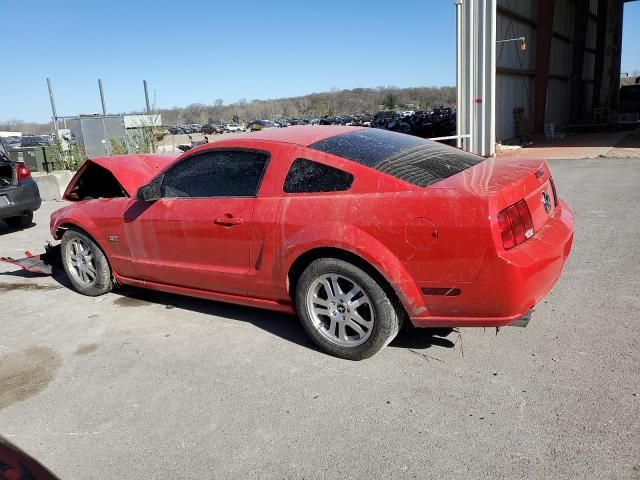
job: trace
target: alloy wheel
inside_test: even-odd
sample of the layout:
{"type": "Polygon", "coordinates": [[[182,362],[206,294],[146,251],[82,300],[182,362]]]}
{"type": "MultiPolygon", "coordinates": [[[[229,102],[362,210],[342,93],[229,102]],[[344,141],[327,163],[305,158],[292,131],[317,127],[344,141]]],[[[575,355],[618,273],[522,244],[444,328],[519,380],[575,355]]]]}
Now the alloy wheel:
{"type": "Polygon", "coordinates": [[[374,327],[375,317],[375,311],[371,300],[363,288],[352,279],[340,274],[323,274],[314,280],[307,293],[306,306],[315,328],[324,338],[337,345],[344,347],[353,347],[363,344],[370,336],[374,327]]]}
{"type": "Polygon", "coordinates": [[[75,280],[87,286],[95,285],[97,274],[95,261],[93,253],[90,247],[84,240],[78,238],[74,238],[67,244],[66,255],[66,261],[69,273],[74,276],[75,280]]]}

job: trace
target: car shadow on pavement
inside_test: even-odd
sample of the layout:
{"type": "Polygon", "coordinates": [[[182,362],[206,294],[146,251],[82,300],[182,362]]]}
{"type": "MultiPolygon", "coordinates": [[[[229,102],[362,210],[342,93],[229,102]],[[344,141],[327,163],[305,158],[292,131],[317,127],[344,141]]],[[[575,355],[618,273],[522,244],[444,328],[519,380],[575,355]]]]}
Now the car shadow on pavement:
{"type": "Polygon", "coordinates": [[[391,347],[401,348],[414,350],[415,349],[425,349],[433,347],[449,348],[455,348],[455,343],[447,338],[455,330],[448,328],[420,328],[410,327],[402,329],[398,336],[390,343],[391,347]]]}
{"type": "Polygon", "coordinates": [[[25,227],[18,228],[14,228],[10,227],[7,223],[2,220],[0,220],[0,236],[4,235],[9,234],[15,233],[20,231],[29,229],[37,225],[33,222],[29,225],[25,227]]]}
{"type": "MultiPolygon", "coordinates": [[[[112,303],[121,308],[133,308],[159,304],[168,309],[181,309],[222,318],[228,321],[236,321],[249,323],[271,334],[296,344],[317,351],[321,351],[306,334],[297,316],[278,312],[214,301],[127,286],[123,286],[112,290],[117,297],[112,303]]],[[[409,327],[402,329],[396,338],[391,342],[390,347],[412,350],[420,350],[433,347],[454,348],[455,344],[446,337],[454,330],[450,329],[420,329],[409,327]]],[[[68,277],[62,268],[54,266],[51,278],[61,286],[72,290],[68,277]]],[[[7,272],[0,272],[0,276],[8,276],[29,279],[43,278],[48,276],[21,270],[7,272]]]]}
{"type": "Polygon", "coordinates": [[[123,286],[116,289],[111,292],[118,296],[114,301],[114,305],[123,308],[134,308],[157,304],[163,305],[168,309],[180,309],[217,317],[221,317],[226,321],[235,321],[249,323],[276,336],[301,346],[315,350],[319,350],[307,336],[295,315],[277,312],[227,303],[208,300],[128,286],[123,286]]]}
{"type": "MultiPolygon", "coordinates": [[[[237,321],[249,323],[271,334],[296,344],[317,351],[321,351],[310,339],[306,334],[297,316],[288,314],[244,306],[149,290],[133,287],[125,286],[112,291],[120,297],[113,301],[115,305],[125,308],[138,307],[151,304],[163,304],[169,309],[176,308],[213,316],[221,317],[228,321],[237,321]]],[[[414,350],[420,350],[433,347],[454,348],[455,344],[445,337],[452,333],[453,329],[419,329],[411,327],[402,329],[398,336],[391,342],[390,346],[403,349],[414,350]]]]}

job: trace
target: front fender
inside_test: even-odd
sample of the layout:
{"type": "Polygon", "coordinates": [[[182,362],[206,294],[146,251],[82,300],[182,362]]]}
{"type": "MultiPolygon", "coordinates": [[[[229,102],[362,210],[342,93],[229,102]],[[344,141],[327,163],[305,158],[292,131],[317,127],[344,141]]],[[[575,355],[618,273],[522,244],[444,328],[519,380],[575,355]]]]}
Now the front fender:
{"type": "Polygon", "coordinates": [[[50,231],[54,239],[61,240],[61,235],[59,234],[60,228],[66,225],[73,225],[87,232],[92,238],[109,257],[112,252],[110,248],[92,219],[85,211],[77,207],[75,203],[57,210],[52,213],[50,219],[50,231]]]}
{"type": "Polygon", "coordinates": [[[427,308],[419,289],[408,271],[395,255],[383,244],[373,236],[358,228],[350,225],[336,222],[326,222],[321,224],[306,225],[287,238],[283,246],[285,260],[283,273],[285,278],[294,262],[304,254],[312,250],[320,248],[336,248],[357,255],[376,269],[389,283],[395,291],[407,312],[411,316],[427,316],[427,308]]]}

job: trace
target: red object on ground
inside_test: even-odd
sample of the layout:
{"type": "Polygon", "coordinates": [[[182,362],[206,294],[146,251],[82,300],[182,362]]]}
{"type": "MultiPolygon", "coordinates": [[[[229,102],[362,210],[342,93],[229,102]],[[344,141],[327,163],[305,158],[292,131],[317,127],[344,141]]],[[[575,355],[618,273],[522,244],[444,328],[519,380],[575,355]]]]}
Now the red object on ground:
{"type": "Polygon", "coordinates": [[[46,468],[36,460],[14,445],[7,440],[0,436],[0,479],[15,480],[57,480],[58,478],[46,468]]]}
{"type": "Polygon", "coordinates": [[[20,259],[16,259],[9,257],[0,257],[0,261],[18,266],[23,269],[32,273],[48,276],[52,274],[52,265],[47,262],[47,254],[33,255],[30,251],[25,251],[25,257],[20,259]]]}
{"type": "MultiPolygon", "coordinates": [[[[59,239],[66,228],[77,227],[88,233],[106,254],[118,283],[289,312],[295,311],[289,288],[296,265],[317,254],[323,256],[339,250],[358,257],[380,273],[394,290],[413,324],[420,327],[499,326],[510,324],[527,314],[556,284],[570,251],[573,237],[573,214],[566,202],[556,198],[546,161],[526,159],[502,160],[477,158],[451,176],[451,168],[470,159],[471,155],[430,141],[389,155],[373,166],[344,157],[360,155],[367,136],[382,135],[379,130],[329,126],[276,128],[214,142],[192,149],[178,158],[156,155],[115,157],[89,160],[72,180],[64,197],[75,202],[51,214],[51,234],[59,239]],[[264,152],[269,158],[255,195],[186,198],[180,194],[168,194],[171,180],[182,175],[197,183],[207,172],[180,170],[183,161],[213,151],[264,152]],[[344,191],[288,193],[285,182],[297,158],[337,170],[353,180],[344,191]],[[82,196],[83,176],[94,164],[111,172],[124,189],[125,196],[88,199],[82,196]],[[165,192],[164,197],[152,203],[137,199],[136,190],[155,179],[165,192]],[[328,153],[327,143],[343,149],[345,156],[328,153]],[[421,153],[423,148],[438,151],[431,156],[421,153]]],[[[378,144],[369,155],[381,157],[386,144],[378,144]]],[[[415,137],[401,136],[411,143],[415,137]]],[[[301,170],[299,180],[309,173],[301,170]]]]}

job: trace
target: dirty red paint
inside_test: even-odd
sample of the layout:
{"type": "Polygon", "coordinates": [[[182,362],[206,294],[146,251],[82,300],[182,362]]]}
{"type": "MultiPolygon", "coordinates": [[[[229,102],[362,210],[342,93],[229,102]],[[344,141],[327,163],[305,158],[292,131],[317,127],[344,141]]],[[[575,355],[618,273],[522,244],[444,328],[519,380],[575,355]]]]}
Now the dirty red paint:
{"type": "MultiPolygon", "coordinates": [[[[571,248],[573,236],[573,213],[562,199],[548,213],[540,199],[543,191],[553,196],[550,171],[544,160],[488,160],[428,187],[419,187],[355,162],[306,147],[310,144],[343,132],[359,130],[355,127],[294,127],[261,131],[200,146],[175,159],[164,156],[127,156],[91,160],[112,172],[130,196],[78,201],[53,213],[50,232],[59,239],[62,227],[78,226],[92,236],[106,253],[118,283],[289,312],[295,311],[288,287],[288,276],[294,261],[314,249],[331,248],[355,254],[378,271],[394,289],[415,326],[505,326],[526,313],[549,292],[558,279],[571,248]],[[149,204],[135,198],[135,191],[178,162],[200,152],[219,148],[249,148],[269,153],[270,159],[256,198],[164,198],[149,204]],[[346,192],[290,194],[283,192],[283,182],[296,158],[305,158],[349,172],[355,177],[351,188],[346,192]],[[523,199],[527,202],[536,232],[525,243],[505,251],[497,224],[497,213],[523,199]],[[242,223],[231,226],[217,224],[214,220],[230,216],[242,219],[242,223]],[[446,291],[458,289],[458,295],[426,295],[422,292],[446,291]]],[[[80,170],[68,188],[69,193],[82,174],[80,170]]]]}

